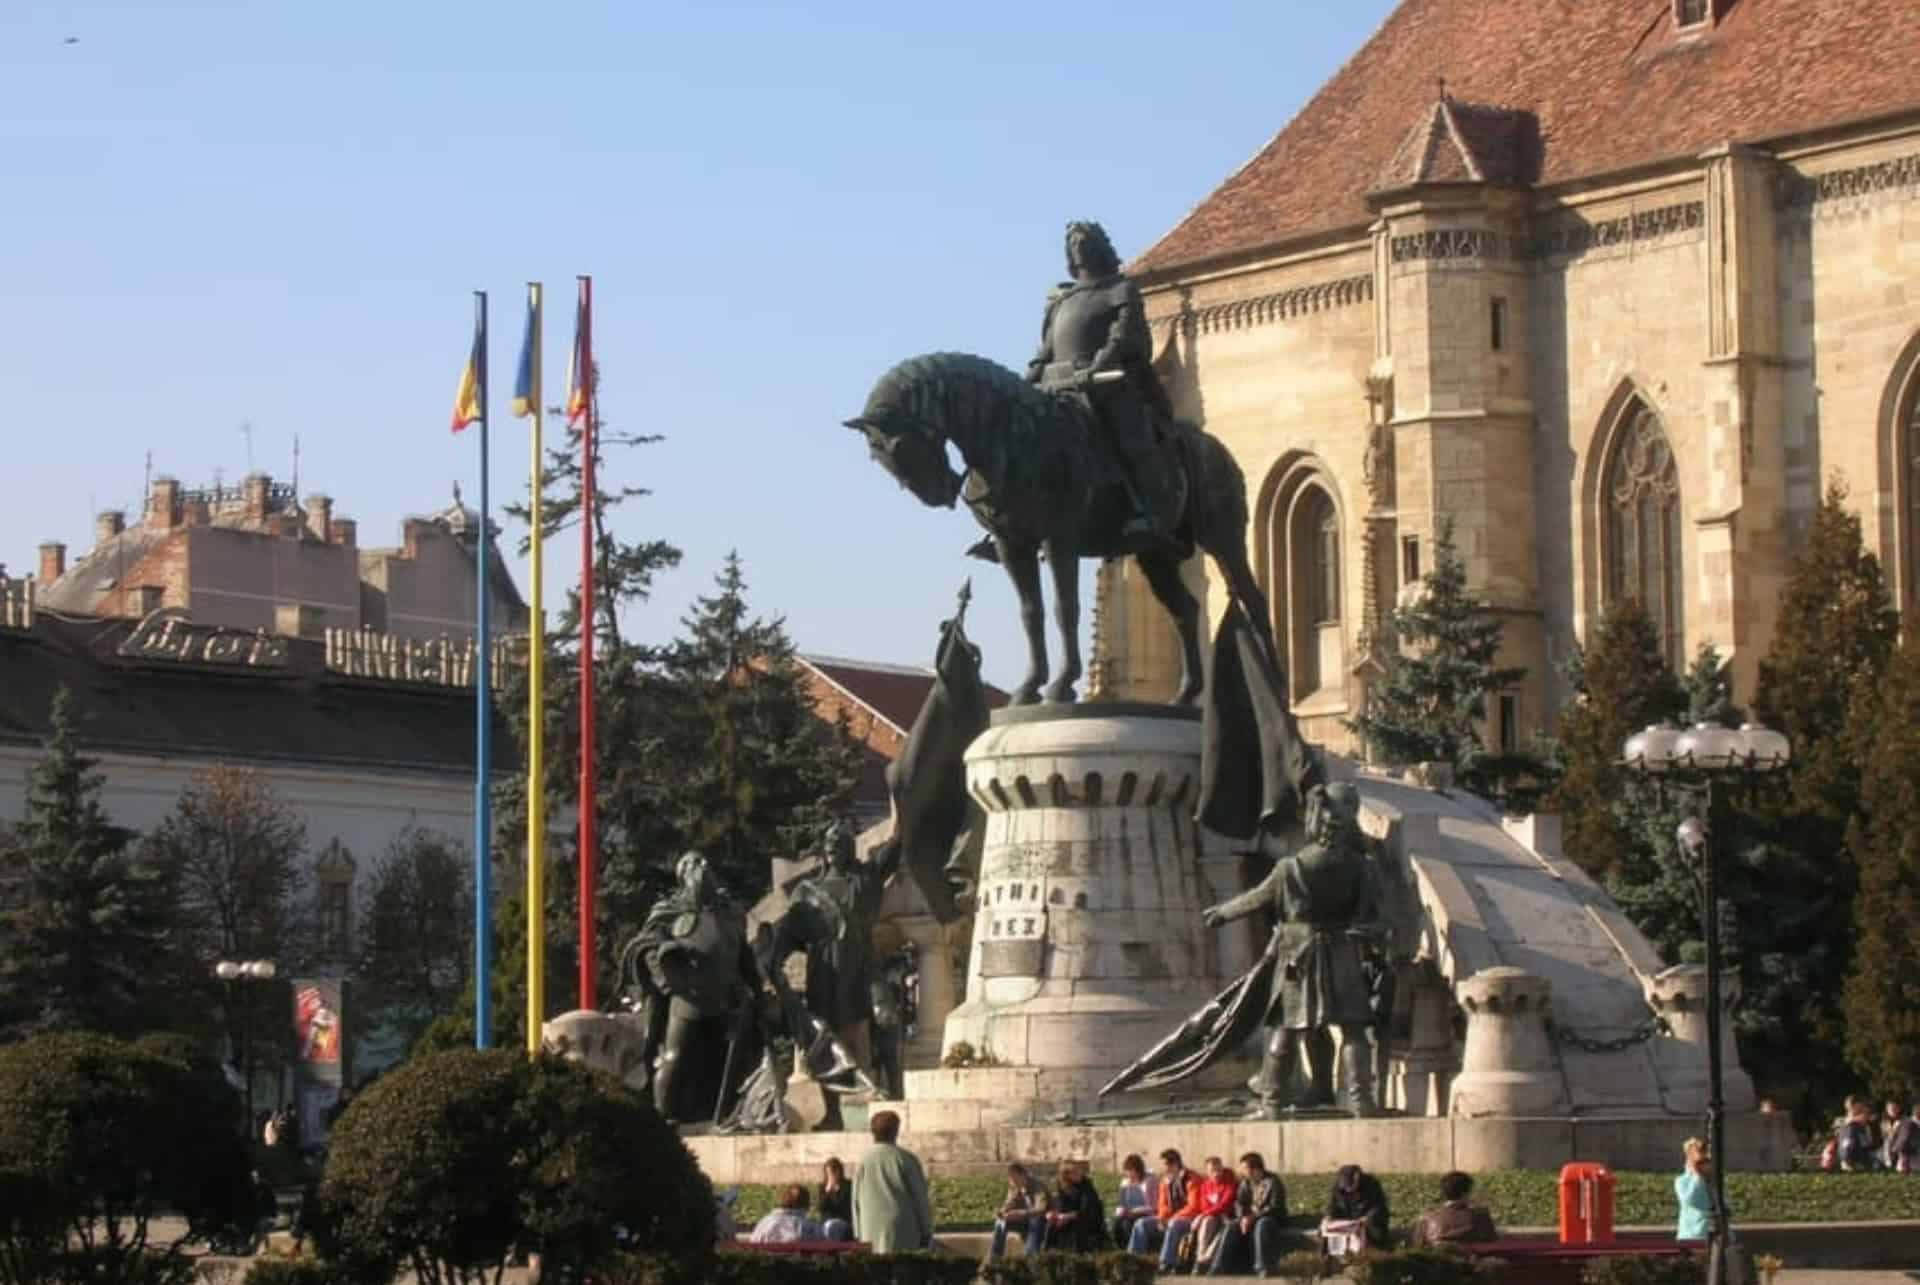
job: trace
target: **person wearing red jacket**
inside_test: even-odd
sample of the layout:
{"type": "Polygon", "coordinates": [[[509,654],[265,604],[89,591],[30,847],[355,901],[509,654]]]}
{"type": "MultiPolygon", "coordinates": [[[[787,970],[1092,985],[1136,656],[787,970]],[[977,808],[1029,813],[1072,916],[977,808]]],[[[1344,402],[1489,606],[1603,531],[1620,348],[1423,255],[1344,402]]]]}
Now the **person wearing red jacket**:
{"type": "Polygon", "coordinates": [[[1196,1245],[1194,1260],[1196,1266],[1213,1264],[1232,1217],[1239,1186],[1237,1178],[1219,1157],[1208,1157],[1206,1161],[1206,1177],[1200,1185],[1198,1195],[1198,1213],[1194,1226],[1196,1245]]]}

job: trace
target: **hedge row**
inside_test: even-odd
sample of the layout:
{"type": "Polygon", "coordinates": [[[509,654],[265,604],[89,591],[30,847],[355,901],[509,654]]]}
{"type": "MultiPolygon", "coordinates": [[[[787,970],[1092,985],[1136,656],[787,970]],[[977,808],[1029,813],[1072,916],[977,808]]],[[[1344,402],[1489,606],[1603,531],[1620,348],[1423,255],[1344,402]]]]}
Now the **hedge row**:
{"type": "MultiPolygon", "coordinates": [[[[1863,1218],[1920,1219],[1920,1180],[1896,1174],[1734,1173],[1727,1176],[1730,1203],[1736,1220],[1773,1223],[1846,1221],[1863,1218]]],[[[1475,1201],[1488,1205],[1498,1225],[1505,1227],[1541,1227],[1558,1225],[1558,1187],[1556,1175],[1529,1171],[1501,1171],[1476,1176],[1475,1201]]],[[[931,1181],[936,1226],[949,1231],[988,1229],[1006,1191],[1003,1177],[943,1177],[935,1174],[931,1181]]],[[[1621,1225],[1662,1225],[1675,1219],[1674,1173],[1616,1173],[1616,1222],[1621,1225]]],[[[1396,1223],[1404,1225],[1438,1200],[1435,1174],[1382,1174],[1396,1223]]],[[[1332,1182],[1331,1174],[1288,1174],[1283,1176],[1297,1226],[1315,1224],[1332,1182]]],[[[744,1230],[775,1205],[779,1188],[768,1184],[742,1187],[735,1217],[744,1230]]],[[[1100,1174],[1094,1179],[1108,1205],[1119,1184],[1116,1174],[1100,1174]]]]}

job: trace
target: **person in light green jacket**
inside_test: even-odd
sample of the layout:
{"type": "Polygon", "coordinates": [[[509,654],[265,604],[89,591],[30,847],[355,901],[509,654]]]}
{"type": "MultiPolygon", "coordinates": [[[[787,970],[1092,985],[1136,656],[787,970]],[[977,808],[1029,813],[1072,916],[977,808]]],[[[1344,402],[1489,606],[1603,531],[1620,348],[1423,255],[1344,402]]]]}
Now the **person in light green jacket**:
{"type": "Polygon", "coordinates": [[[853,1187],[854,1235],[875,1253],[930,1249],[933,1237],[933,1220],[929,1188],[921,1163],[915,1155],[895,1144],[901,1123],[897,1113],[885,1110],[874,1113],[869,1124],[875,1143],[860,1162],[853,1187]]]}

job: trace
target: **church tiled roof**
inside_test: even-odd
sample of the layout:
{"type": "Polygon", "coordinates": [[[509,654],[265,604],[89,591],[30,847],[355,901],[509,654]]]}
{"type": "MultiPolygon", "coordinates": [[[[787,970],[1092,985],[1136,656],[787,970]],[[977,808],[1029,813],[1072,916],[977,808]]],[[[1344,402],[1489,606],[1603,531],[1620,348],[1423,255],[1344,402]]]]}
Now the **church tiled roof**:
{"type": "Polygon", "coordinates": [[[1520,180],[1551,184],[1698,153],[1723,142],[1754,142],[1920,107],[1920,83],[1911,52],[1913,0],[1713,0],[1718,15],[1709,26],[1676,29],[1673,0],[1403,0],[1376,33],[1276,137],[1135,262],[1134,270],[1153,272],[1234,255],[1368,221],[1367,195],[1393,174],[1426,174],[1424,181],[1468,181],[1468,162],[1506,155],[1520,180]],[[1440,81],[1458,102],[1451,124],[1466,127],[1466,145],[1457,146],[1440,107],[1440,81]],[[1499,142],[1502,130],[1519,130],[1519,139],[1499,142]],[[1466,103],[1502,105],[1492,114],[1466,103]]]}

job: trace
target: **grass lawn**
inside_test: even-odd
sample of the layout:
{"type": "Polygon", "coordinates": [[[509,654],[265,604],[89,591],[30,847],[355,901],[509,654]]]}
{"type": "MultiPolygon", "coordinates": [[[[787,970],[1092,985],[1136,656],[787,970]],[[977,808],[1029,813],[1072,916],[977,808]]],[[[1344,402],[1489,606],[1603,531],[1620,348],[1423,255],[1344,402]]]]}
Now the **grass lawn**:
{"type": "MultiPolygon", "coordinates": [[[[1798,1172],[1728,1174],[1728,1198],[1736,1222],[1816,1222],[1883,1219],[1920,1219],[1920,1179],[1900,1175],[1798,1172]]],[[[1558,1225],[1557,1175],[1537,1172],[1501,1171],[1476,1177],[1475,1201],[1488,1205],[1498,1226],[1506,1227],[1558,1225]]],[[[935,1177],[931,1181],[936,1224],[947,1231],[988,1229],[1005,1192],[1001,1177],[935,1177]]],[[[1615,1219],[1618,1225],[1671,1223],[1676,1213],[1672,1173],[1616,1173],[1615,1219]]],[[[1404,1225],[1438,1200],[1436,1175],[1381,1174],[1396,1226],[1404,1225]]],[[[1302,1226],[1316,1225],[1332,1181],[1331,1174],[1284,1174],[1293,1221],[1302,1226]]],[[[735,1213],[743,1231],[775,1204],[777,1188],[765,1185],[743,1186],[735,1213]]],[[[1097,1174],[1094,1181],[1108,1205],[1119,1183],[1115,1174],[1097,1174]]]]}

